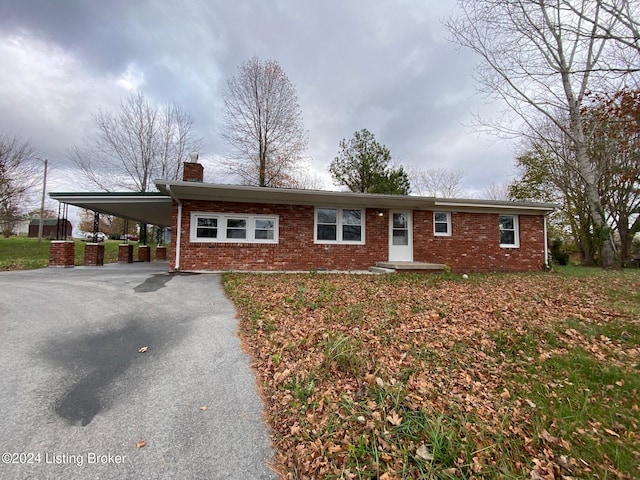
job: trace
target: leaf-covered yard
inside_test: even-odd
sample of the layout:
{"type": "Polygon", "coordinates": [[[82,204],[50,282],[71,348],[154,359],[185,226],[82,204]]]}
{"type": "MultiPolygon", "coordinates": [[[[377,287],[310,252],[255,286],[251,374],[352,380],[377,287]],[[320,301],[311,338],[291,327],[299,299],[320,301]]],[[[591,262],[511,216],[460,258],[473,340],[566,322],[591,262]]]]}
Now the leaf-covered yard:
{"type": "Polygon", "coordinates": [[[440,276],[295,274],[227,274],[224,279],[227,292],[238,307],[241,317],[241,335],[252,356],[266,405],[266,418],[273,432],[277,454],[275,467],[286,478],[394,479],[399,478],[640,478],[640,404],[640,276],[637,272],[615,273],[591,272],[586,275],[555,273],[516,275],[440,276]]]}

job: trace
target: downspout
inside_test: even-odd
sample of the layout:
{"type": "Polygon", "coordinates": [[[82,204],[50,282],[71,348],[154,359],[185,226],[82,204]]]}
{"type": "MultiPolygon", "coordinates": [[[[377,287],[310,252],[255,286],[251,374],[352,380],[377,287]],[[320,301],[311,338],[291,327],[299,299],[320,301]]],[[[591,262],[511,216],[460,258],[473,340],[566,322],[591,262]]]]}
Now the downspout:
{"type": "Polygon", "coordinates": [[[177,203],[178,207],[177,230],[176,238],[175,259],[175,270],[180,271],[180,258],[181,236],[182,212],[182,203],[173,193],[169,184],[165,185],[167,191],[173,200],[177,203]]]}
{"type": "Polygon", "coordinates": [[[550,267],[549,263],[548,252],[548,241],[547,234],[548,236],[547,227],[547,218],[548,214],[543,215],[543,238],[544,258],[544,262],[545,268],[549,268],[550,267]]]}

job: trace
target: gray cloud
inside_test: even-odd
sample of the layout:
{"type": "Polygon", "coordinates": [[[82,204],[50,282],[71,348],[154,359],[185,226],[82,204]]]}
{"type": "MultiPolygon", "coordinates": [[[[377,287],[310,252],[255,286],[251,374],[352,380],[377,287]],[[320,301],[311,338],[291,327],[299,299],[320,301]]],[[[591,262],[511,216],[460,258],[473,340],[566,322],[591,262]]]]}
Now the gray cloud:
{"type": "Polygon", "coordinates": [[[474,92],[471,70],[474,60],[468,53],[459,53],[447,40],[441,21],[452,11],[453,1],[406,0],[394,2],[276,0],[268,2],[212,0],[167,2],[122,0],[105,2],[32,0],[16,2],[0,0],[0,60],[5,68],[0,73],[0,85],[4,94],[0,99],[0,129],[25,135],[64,172],[67,167],[66,150],[91,130],[90,114],[98,108],[115,108],[130,89],[140,88],[157,103],[178,102],[192,113],[197,128],[206,140],[203,155],[211,165],[215,156],[224,154],[225,146],[217,134],[221,91],[225,81],[246,58],[255,55],[278,60],[296,87],[310,138],[309,152],[312,167],[327,179],[326,169],[338,150],[338,142],[362,128],[370,129],[404,165],[462,168],[467,171],[467,188],[478,190],[492,181],[506,181],[514,158],[506,146],[466,128],[472,112],[486,108],[474,92]]]}

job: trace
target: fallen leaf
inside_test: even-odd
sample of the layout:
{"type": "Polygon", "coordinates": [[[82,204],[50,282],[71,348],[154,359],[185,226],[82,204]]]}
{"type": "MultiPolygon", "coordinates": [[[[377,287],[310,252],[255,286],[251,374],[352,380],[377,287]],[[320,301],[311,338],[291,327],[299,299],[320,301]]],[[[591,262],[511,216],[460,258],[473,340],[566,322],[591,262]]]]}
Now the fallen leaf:
{"type": "Polygon", "coordinates": [[[343,449],[341,445],[338,445],[332,444],[328,447],[328,451],[331,453],[338,453],[342,451],[343,451],[343,449]]]}
{"type": "Polygon", "coordinates": [[[434,460],[434,458],[429,449],[426,445],[422,444],[424,445],[419,446],[416,451],[416,457],[417,457],[427,462],[430,462],[434,460]]]}
{"type": "Polygon", "coordinates": [[[608,429],[605,428],[604,431],[612,436],[618,437],[619,439],[620,435],[619,434],[612,430],[608,429]]]}
{"type": "Polygon", "coordinates": [[[201,406],[199,409],[200,411],[204,411],[208,410],[208,407],[205,405],[201,406]]]}
{"type": "Polygon", "coordinates": [[[395,412],[393,412],[385,418],[390,423],[395,426],[399,426],[402,422],[402,417],[401,417],[395,412]]]}
{"type": "Polygon", "coordinates": [[[545,429],[543,429],[540,433],[540,438],[550,443],[557,443],[558,439],[558,438],[553,436],[545,429]]]}
{"type": "Polygon", "coordinates": [[[147,440],[143,439],[142,439],[136,443],[136,447],[140,449],[141,448],[145,447],[147,444],[147,440]]]}
{"type": "Polygon", "coordinates": [[[148,347],[146,346],[141,347],[138,351],[140,353],[145,353],[148,349],[148,347]]]}
{"type": "Polygon", "coordinates": [[[500,394],[500,396],[502,399],[507,400],[511,398],[510,392],[505,388],[500,394]]]}
{"type": "Polygon", "coordinates": [[[391,463],[393,459],[394,458],[390,455],[386,453],[382,453],[381,452],[380,457],[385,463],[391,463]]]}

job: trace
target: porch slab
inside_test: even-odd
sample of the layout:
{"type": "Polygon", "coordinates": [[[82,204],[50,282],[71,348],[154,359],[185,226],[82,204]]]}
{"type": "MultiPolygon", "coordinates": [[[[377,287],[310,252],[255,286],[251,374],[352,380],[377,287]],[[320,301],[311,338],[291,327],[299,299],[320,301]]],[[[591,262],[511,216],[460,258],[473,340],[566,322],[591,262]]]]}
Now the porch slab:
{"type": "Polygon", "coordinates": [[[434,263],[422,262],[400,261],[393,261],[391,262],[377,262],[376,267],[394,271],[411,272],[417,273],[422,272],[435,273],[444,271],[447,265],[434,263]]]}

